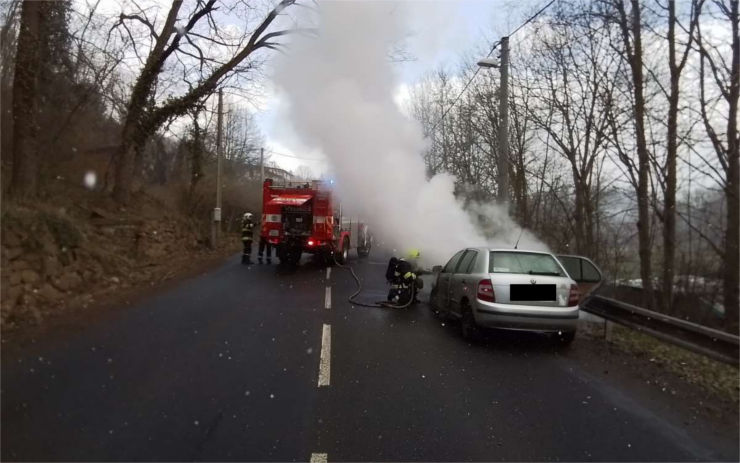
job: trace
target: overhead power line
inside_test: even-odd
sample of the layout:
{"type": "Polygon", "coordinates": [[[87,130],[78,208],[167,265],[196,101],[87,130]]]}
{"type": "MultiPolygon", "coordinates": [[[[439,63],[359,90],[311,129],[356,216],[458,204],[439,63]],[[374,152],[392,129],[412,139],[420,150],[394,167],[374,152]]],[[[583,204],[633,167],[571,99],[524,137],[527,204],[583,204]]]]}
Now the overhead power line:
{"type": "Polygon", "coordinates": [[[316,161],[323,161],[323,159],[318,158],[306,157],[298,156],[290,154],[282,153],[267,149],[266,152],[272,154],[280,156],[286,157],[303,160],[316,161]]]}
{"type": "Polygon", "coordinates": [[[535,19],[555,2],[557,0],[552,0],[544,6],[524,22],[517,27],[514,31],[509,34],[509,38],[512,36],[535,19]]]}
{"type": "MultiPolygon", "coordinates": [[[[457,103],[480,71],[480,67],[478,67],[459,93],[442,115],[435,125],[431,129],[430,133],[434,133],[439,125],[441,124],[448,113],[457,103]]],[[[511,37],[524,27],[535,19],[555,2],[557,0],[552,0],[517,27],[514,31],[507,36],[511,37]]],[[[494,43],[485,58],[489,58],[500,44],[500,40],[494,43]]]]}
{"type": "MultiPolygon", "coordinates": [[[[463,88],[450,105],[443,113],[442,115],[435,125],[431,128],[431,133],[434,133],[439,125],[441,124],[448,113],[456,104],[465,92],[474,79],[480,71],[480,67],[478,67],[463,88]]],[[[490,57],[490,56],[500,43],[500,41],[495,42],[490,51],[486,57],[490,57]]]]}

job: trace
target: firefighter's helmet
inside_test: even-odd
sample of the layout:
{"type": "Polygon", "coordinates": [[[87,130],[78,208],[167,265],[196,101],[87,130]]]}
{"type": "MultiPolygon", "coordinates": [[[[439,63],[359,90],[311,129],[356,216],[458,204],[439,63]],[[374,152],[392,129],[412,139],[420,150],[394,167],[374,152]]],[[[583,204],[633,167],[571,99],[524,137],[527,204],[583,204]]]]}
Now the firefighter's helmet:
{"type": "Polygon", "coordinates": [[[244,212],[243,218],[244,220],[251,219],[252,217],[252,213],[248,212],[246,212],[245,214],[244,212]]]}
{"type": "Polygon", "coordinates": [[[409,249],[405,257],[408,260],[418,259],[420,257],[420,253],[419,249],[409,249]]]}

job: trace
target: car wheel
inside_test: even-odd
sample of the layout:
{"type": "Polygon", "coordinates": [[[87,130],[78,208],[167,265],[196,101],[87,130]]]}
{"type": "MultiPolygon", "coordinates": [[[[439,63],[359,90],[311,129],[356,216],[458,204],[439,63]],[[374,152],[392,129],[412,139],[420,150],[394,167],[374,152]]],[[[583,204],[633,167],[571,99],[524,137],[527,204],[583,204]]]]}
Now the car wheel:
{"type": "Polygon", "coordinates": [[[360,258],[364,258],[369,256],[370,252],[370,248],[369,246],[367,247],[357,248],[358,257],[360,258]]]}
{"type": "Polygon", "coordinates": [[[461,331],[464,339],[471,342],[477,341],[480,337],[480,328],[475,321],[473,313],[471,307],[467,304],[463,304],[462,309],[461,331]]]}
{"type": "Polygon", "coordinates": [[[556,338],[559,345],[564,346],[568,346],[574,341],[576,333],[575,331],[570,331],[566,332],[563,332],[556,334],[556,338]]]}
{"type": "Polygon", "coordinates": [[[339,257],[338,262],[343,265],[347,263],[348,259],[349,251],[349,243],[347,239],[346,239],[344,240],[343,241],[341,251],[339,257]]]}

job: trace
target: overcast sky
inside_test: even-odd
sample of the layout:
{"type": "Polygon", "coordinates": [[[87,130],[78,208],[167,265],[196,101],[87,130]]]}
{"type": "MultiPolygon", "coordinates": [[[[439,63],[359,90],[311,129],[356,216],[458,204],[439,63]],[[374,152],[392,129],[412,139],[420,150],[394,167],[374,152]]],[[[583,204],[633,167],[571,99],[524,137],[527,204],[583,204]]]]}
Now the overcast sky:
{"type": "MultiPolygon", "coordinates": [[[[402,48],[413,60],[397,63],[398,83],[396,98],[402,100],[408,86],[412,85],[425,75],[441,67],[453,71],[461,66],[465,59],[474,59],[495,40],[513,29],[535,10],[546,4],[547,0],[407,0],[415,14],[407,16],[404,20],[408,25],[408,37],[402,48]]],[[[329,168],[321,159],[320,153],[306,151],[285,121],[282,97],[267,81],[265,97],[257,103],[257,120],[266,140],[266,149],[272,151],[271,160],[285,168],[293,170],[303,164],[311,168],[316,177],[329,168]]]]}

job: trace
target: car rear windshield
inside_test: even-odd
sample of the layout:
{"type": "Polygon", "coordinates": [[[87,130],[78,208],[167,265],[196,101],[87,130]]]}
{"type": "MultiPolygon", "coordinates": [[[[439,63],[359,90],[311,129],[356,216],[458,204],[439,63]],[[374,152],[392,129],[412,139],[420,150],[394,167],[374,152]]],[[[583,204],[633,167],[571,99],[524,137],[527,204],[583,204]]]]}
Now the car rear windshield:
{"type": "Polygon", "coordinates": [[[519,252],[491,251],[489,262],[489,273],[505,273],[558,276],[565,276],[564,272],[553,257],[547,254],[519,252]]]}

